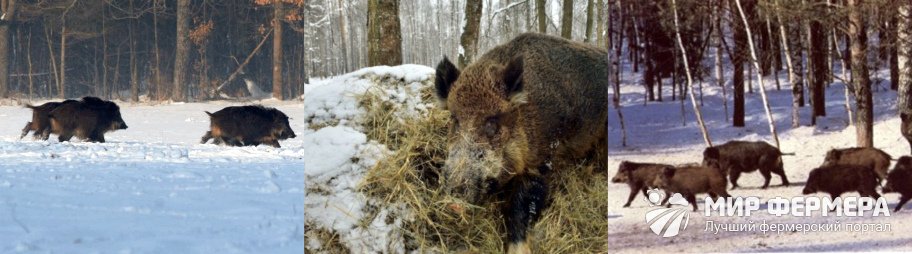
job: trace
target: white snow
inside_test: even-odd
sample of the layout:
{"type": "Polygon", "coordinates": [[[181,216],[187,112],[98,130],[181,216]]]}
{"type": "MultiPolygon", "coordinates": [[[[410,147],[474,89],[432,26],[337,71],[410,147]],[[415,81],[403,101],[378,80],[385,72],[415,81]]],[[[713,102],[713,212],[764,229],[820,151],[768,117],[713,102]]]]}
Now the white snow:
{"type": "MultiPolygon", "coordinates": [[[[679,235],[671,238],[659,237],[650,232],[644,220],[645,213],[654,209],[639,195],[629,208],[622,208],[630,190],[626,184],[609,183],[609,245],[613,251],[623,253],[666,252],[770,252],[839,251],[843,252],[866,251],[912,251],[912,207],[907,205],[905,209],[888,217],[868,217],[854,218],[773,216],[763,212],[747,218],[731,217],[704,217],[702,203],[700,213],[691,213],[690,226],[679,235]],[[756,232],[724,232],[717,234],[703,231],[707,220],[723,223],[769,222],[782,223],[831,223],[835,222],[888,223],[893,227],[891,232],[786,232],[781,234],[756,232]]],[[[609,117],[609,175],[614,176],[622,160],[674,164],[700,162],[705,146],[688,99],[684,109],[686,125],[682,125],[681,105],[679,101],[670,101],[670,88],[666,82],[665,102],[650,102],[643,106],[644,90],[640,83],[642,77],[626,68],[622,83],[622,105],[629,135],[628,146],[621,147],[621,132],[615,109],[611,106],[609,117]]],[[[763,177],[757,172],[742,174],[739,183],[742,187],[728,193],[734,196],[759,196],[763,202],[778,196],[788,198],[799,196],[810,170],[820,165],[826,152],[832,148],[851,147],[855,145],[855,128],[849,126],[844,105],[843,85],[838,82],[827,88],[826,101],[827,116],[819,118],[817,126],[809,126],[810,105],[800,109],[802,127],[791,128],[791,86],[787,85],[786,74],[781,70],[782,91],[776,91],[774,79],[767,80],[768,93],[783,152],[795,152],[796,156],[783,156],[785,170],[792,186],[782,188],[780,178],[774,174],[769,189],[761,191],[763,177]]],[[[725,121],[720,88],[712,84],[705,84],[703,114],[714,144],[718,145],[730,140],[762,140],[773,144],[755,80],[754,94],[746,94],[746,127],[735,128],[725,121]]],[[[875,106],[874,145],[895,157],[909,154],[909,146],[899,133],[900,123],[896,113],[896,96],[894,91],[889,91],[889,82],[875,83],[874,102],[875,106]]],[[[891,211],[898,200],[898,193],[885,194],[891,211]]],[[[731,110],[731,87],[728,88],[729,110],[731,110]]],[[[807,196],[829,196],[822,193],[807,196]]],[[[889,76],[881,71],[876,76],[889,76]]],[[[730,70],[724,77],[731,79],[730,70]]],[[[855,192],[842,196],[856,196],[855,192]]],[[[706,195],[697,195],[698,201],[706,195]]]]}
{"type": "MultiPolygon", "coordinates": [[[[0,117],[6,121],[0,128],[0,252],[80,253],[300,253],[304,250],[303,189],[304,144],[301,137],[280,142],[283,148],[261,147],[227,147],[198,144],[210,121],[203,111],[213,112],[235,103],[221,102],[160,105],[120,103],[122,116],[130,128],[106,134],[107,143],[96,144],[79,141],[59,143],[53,134],[50,141],[32,141],[31,136],[18,140],[21,129],[31,118],[31,109],[11,106],[0,107],[0,117]]],[[[301,102],[280,102],[269,100],[261,103],[280,109],[291,117],[291,127],[297,131],[305,130],[301,102]]]]}
{"type": "MultiPolygon", "coordinates": [[[[357,190],[367,170],[390,152],[386,147],[368,138],[364,132],[360,122],[366,111],[359,103],[361,97],[370,94],[378,96],[384,101],[391,103],[400,114],[415,116],[426,112],[433,104],[422,98],[422,90],[431,87],[434,71],[431,67],[416,65],[382,66],[367,68],[337,77],[315,81],[305,87],[305,102],[304,113],[307,123],[301,139],[305,145],[304,160],[308,162],[305,171],[306,194],[304,207],[307,225],[338,234],[341,239],[336,239],[352,253],[405,253],[402,233],[398,230],[408,212],[401,209],[378,208],[375,201],[357,190]]],[[[307,248],[316,251],[326,244],[314,238],[308,238],[307,248]]]]}

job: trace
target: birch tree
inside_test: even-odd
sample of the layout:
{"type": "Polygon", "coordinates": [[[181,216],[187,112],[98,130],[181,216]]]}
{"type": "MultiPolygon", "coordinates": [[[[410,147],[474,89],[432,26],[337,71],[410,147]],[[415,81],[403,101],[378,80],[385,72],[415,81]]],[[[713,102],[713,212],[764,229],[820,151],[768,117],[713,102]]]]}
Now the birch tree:
{"type": "Polygon", "coordinates": [[[756,50],[748,20],[741,5],[741,0],[735,0],[737,8],[743,22],[745,31],[747,35],[747,40],[753,65],[758,71],[756,72],[758,80],[760,94],[763,101],[765,113],[766,113],[771,134],[776,147],[780,148],[779,138],[776,129],[775,122],[773,118],[766,92],[766,90],[760,66],[759,60],[757,56],[756,50]]]}
{"type": "MultiPolygon", "coordinates": [[[[675,0],[672,0],[672,5],[674,20],[675,34],[677,39],[677,43],[681,51],[681,55],[687,80],[687,85],[689,88],[689,93],[692,105],[705,142],[708,147],[712,147],[713,146],[707,129],[704,122],[700,106],[697,102],[694,91],[693,80],[689,66],[687,57],[687,53],[680,33],[680,28],[678,14],[677,5],[675,0]]],[[[778,141],[777,146],[778,148],[778,141]]]]}

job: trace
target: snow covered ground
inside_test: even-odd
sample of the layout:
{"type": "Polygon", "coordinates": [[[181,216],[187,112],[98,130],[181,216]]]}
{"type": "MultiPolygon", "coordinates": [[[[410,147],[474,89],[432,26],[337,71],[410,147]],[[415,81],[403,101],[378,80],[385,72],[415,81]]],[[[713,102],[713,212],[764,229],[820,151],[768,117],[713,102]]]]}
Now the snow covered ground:
{"type": "Polygon", "coordinates": [[[431,86],[434,70],[430,67],[415,65],[405,65],[393,67],[384,66],[367,68],[334,78],[316,81],[305,87],[305,105],[304,109],[305,127],[297,134],[305,144],[304,158],[307,163],[305,173],[306,183],[305,213],[307,228],[307,251],[340,251],[328,246],[334,243],[353,253],[405,253],[402,235],[399,229],[402,224],[401,214],[406,211],[380,210],[373,200],[357,190],[367,171],[390,152],[385,146],[367,138],[361,121],[367,112],[359,103],[361,97],[367,94],[376,95],[398,107],[395,111],[410,115],[424,113],[432,106],[420,91],[431,86]],[[328,243],[316,235],[320,232],[337,236],[328,243]]]}
{"type": "MultiPolygon", "coordinates": [[[[120,103],[122,116],[130,128],[105,135],[108,143],[95,144],[78,141],[59,143],[53,134],[50,141],[17,140],[22,128],[31,118],[31,109],[11,106],[0,106],[0,193],[0,253],[22,252],[29,253],[300,253],[304,250],[303,170],[306,148],[301,137],[281,142],[282,148],[260,147],[235,148],[199,144],[200,138],[208,128],[209,120],[204,110],[213,112],[227,106],[245,103],[213,102],[158,105],[120,103]]],[[[278,108],[290,116],[292,128],[299,132],[305,128],[301,101],[262,101],[264,105],[278,108]]]]}
{"type": "MultiPolygon", "coordinates": [[[[778,217],[764,213],[756,213],[750,217],[704,217],[702,203],[700,213],[690,213],[689,225],[679,236],[668,238],[658,237],[650,231],[645,222],[645,213],[654,209],[640,196],[634,200],[630,208],[622,208],[629,192],[628,185],[609,183],[609,247],[623,253],[666,252],[732,252],[865,251],[912,251],[912,206],[907,205],[904,210],[887,217],[800,217],[786,216],[778,217]],[[718,234],[704,231],[707,219],[719,223],[741,223],[766,221],[770,223],[858,223],[890,224],[890,232],[860,232],[845,230],[834,232],[722,232],[718,234]]],[[[776,91],[773,79],[767,80],[768,93],[783,152],[796,152],[795,156],[783,156],[785,170],[792,185],[782,188],[779,176],[773,176],[770,189],[761,190],[763,177],[757,172],[742,174],[739,183],[743,188],[728,192],[734,196],[760,196],[762,203],[777,196],[788,198],[800,196],[809,172],[822,163],[825,153],[832,148],[852,147],[855,143],[855,128],[849,126],[844,105],[843,85],[837,82],[827,89],[826,101],[827,117],[818,118],[818,126],[810,126],[809,107],[801,108],[801,127],[791,128],[791,87],[785,84],[785,74],[781,73],[783,84],[782,91],[776,91]]],[[[609,115],[609,175],[614,175],[620,162],[624,160],[673,164],[693,163],[702,160],[703,140],[689,102],[683,107],[686,124],[682,125],[681,105],[679,101],[670,101],[670,87],[665,91],[666,102],[653,102],[643,105],[643,88],[635,82],[641,78],[626,71],[622,94],[623,110],[629,135],[627,147],[621,146],[621,130],[613,106],[609,115]]],[[[755,94],[746,94],[746,128],[733,128],[725,121],[720,87],[706,85],[703,112],[713,143],[717,145],[730,140],[762,140],[772,143],[756,80],[754,80],[755,94]]],[[[899,133],[900,121],[896,113],[896,93],[888,90],[888,81],[875,88],[875,104],[874,145],[895,157],[909,154],[909,146],[899,133]]],[[[885,196],[891,210],[897,204],[899,194],[892,193],[885,196]]],[[[819,192],[808,196],[828,196],[819,192]]],[[[878,77],[888,76],[883,72],[879,72],[878,77]]],[[[858,194],[850,193],[843,196],[853,196],[858,194]]],[[[697,195],[700,201],[704,195],[697,195]]]]}

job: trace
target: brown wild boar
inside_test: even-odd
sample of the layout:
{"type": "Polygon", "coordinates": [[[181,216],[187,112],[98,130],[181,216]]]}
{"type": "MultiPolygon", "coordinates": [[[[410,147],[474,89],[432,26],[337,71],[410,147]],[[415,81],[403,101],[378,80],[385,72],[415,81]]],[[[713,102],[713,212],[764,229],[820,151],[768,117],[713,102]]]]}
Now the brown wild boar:
{"type": "MultiPolygon", "coordinates": [[[[550,170],[551,161],[579,161],[588,157],[597,157],[597,147],[604,147],[606,142],[608,72],[607,53],[604,49],[547,35],[527,33],[492,49],[460,71],[445,57],[436,68],[436,93],[442,105],[451,115],[448,128],[448,154],[443,171],[445,191],[474,203],[480,203],[489,198],[494,198],[492,193],[509,193],[501,198],[505,207],[503,211],[508,231],[508,251],[513,252],[528,252],[526,230],[536,221],[543,210],[547,199],[546,171],[550,170]]],[[[598,162],[607,161],[603,158],[592,158],[598,162]]]]}
{"type": "Polygon", "coordinates": [[[278,141],[296,137],[296,135],[290,126],[288,117],[282,112],[274,108],[269,108],[258,105],[251,106],[239,106],[227,107],[214,113],[204,112],[210,116],[210,130],[206,132],[201,141],[204,144],[213,138],[215,144],[225,144],[233,146],[256,146],[261,144],[265,144],[279,148],[280,146],[278,141]]]}
{"type": "Polygon", "coordinates": [[[882,190],[885,193],[897,192],[901,194],[900,199],[894,210],[897,212],[912,198],[912,157],[906,156],[902,156],[898,160],[894,168],[887,176],[887,181],[882,190]]]}
{"type": "Polygon", "coordinates": [[[669,193],[680,193],[692,206],[694,211],[698,211],[698,206],[695,194],[707,193],[711,198],[715,199],[719,197],[730,197],[727,189],[725,176],[721,169],[717,168],[701,166],[686,166],[684,167],[666,167],[662,169],[662,173],[654,181],[653,185],[664,190],[669,193]]]}
{"type": "Polygon", "coordinates": [[[104,134],[111,131],[119,130],[128,128],[121,116],[118,106],[113,102],[104,100],[94,97],[84,97],[80,100],[67,100],[50,112],[49,116],[51,124],[52,133],[57,134],[60,142],[68,141],[74,136],[80,139],[87,140],[91,142],[105,142],[104,134]]]}
{"type": "Polygon", "coordinates": [[[704,151],[704,166],[709,166],[708,163],[717,163],[719,168],[728,174],[732,185],[732,189],[739,187],[737,181],[742,173],[749,173],[758,170],[765,179],[764,184],[761,188],[765,189],[769,186],[771,178],[771,172],[779,175],[784,186],[788,186],[789,182],[785,174],[781,157],[783,155],[780,150],[773,146],[761,141],[754,142],[748,141],[730,141],[726,143],[718,146],[706,148],[704,151]]]}
{"type": "Polygon", "coordinates": [[[857,192],[862,196],[877,198],[881,196],[875,191],[878,184],[876,176],[874,172],[861,166],[841,164],[832,164],[819,167],[810,172],[802,194],[806,195],[818,192],[824,192],[830,194],[832,200],[847,192],[857,192]]]}
{"type": "Polygon", "coordinates": [[[831,165],[853,165],[860,166],[868,170],[875,172],[878,181],[885,179],[892,159],[890,155],[877,148],[871,148],[853,147],[855,148],[833,149],[828,152],[822,165],[824,166],[831,165]]]}
{"type": "MultiPolygon", "coordinates": [[[[20,139],[24,138],[29,132],[34,131],[33,136],[34,139],[47,140],[51,133],[50,113],[64,102],[48,102],[39,106],[35,106],[28,104],[25,106],[33,110],[32,121],[28,122],[23,129],[21,134],[20,139]]],[[[71,100],[67,100],[66,102],[73,101],[71,100]]]]}
{"type": "MultiPolygon", "coordinates": [[[[629,207],[631,203],[638,193],[642,192],[645,197],[648,189],[655,188],[654,181],[657,177],[663,173],[662,170],[668,167],[674,167],[670,165],[647,163],[639,163],[627,161],[622,161],[615,176],[610,180],[614,183],[624,183],[628,184],[631,190],[626,203],[623,207],[629,207]]],[[[670,193],[666,192],[665,200],[660,203],[664,204],[670,196],[670,193]]]]}

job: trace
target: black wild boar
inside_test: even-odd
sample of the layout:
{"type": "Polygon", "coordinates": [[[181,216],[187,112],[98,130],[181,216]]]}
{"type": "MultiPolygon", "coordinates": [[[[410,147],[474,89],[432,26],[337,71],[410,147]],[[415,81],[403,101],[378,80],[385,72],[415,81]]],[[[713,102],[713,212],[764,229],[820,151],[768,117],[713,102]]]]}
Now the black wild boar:
{"type": "Polygon", "coordinates": [[[910,149],[912,149],[912,115],[902,112],[900,113],[901,123],[901,131],[902,135],[907,141],[910,145],[910,149]]]}
{"type": "Polygon", "coordinates": [[[863,167],[855,165],[844,165],[836,164],[818,167],[810,172],[806,185],[802,192],[805,195],[820,192],[824,192],[830,194],[831,198],[834,199],[847,192],[857,191],[861,196],[867,196],[879,199],[880,195],[876,192],[877,180],[874,172],[863,167]]]}
{"type": "Polygon", "coordinates": [[[684,167],[666,167],[662,169],[662,173],[655,179],[653,184],[669,193],[680,193],[692,206],[694,211],[699,210],[695,194],[707,193],[711,198],[715,199],[718,197],[731,197],[727,192],[727,185],[724,173],[720,169],[711,167],[699,166],[686,166],[684,167]]]}
{"type": "Polygon", "coordinates": [[[69,141],[74,135],[78,138],[92,142],[105,142],[104,134],[108,132],[128,128],[121,116],[118,106],[113,102],[104,100],[94,97],[84,97],[80,100],[66,100],[50,112],[49,116],[51,124],[52,133],[57,134],[60,142],[69,141]]]}
{"type": "MultiPolygon", "coordinates": [[[[632,201],[640,191],[645,197],[647,194],[647,189],[656,188],[653,181],[661,174],[663,169],[669,167],[674,167],[670,165],[646,163],[638,163],[626,161],[622,161],[615,176],[610,180],[614,183],[624,183],[628,184],[631,190],[627,201],[623,207],[629,207],[632,201]]],[[[666,198],[660,203],[664,204],[670,196],[668,192],[666,192],[666,198]]]]}
{"type": "Polygon", "coordinates": [[[201,141],[204,144],[213,138],[215,144],[225,144],[233,146],[256,146],[261,144],[265,144],[278,148],[280,146],[278,141],[296,137],[296,135],[290,126],[288,117],[282,112],[274,108],[269,108],[258,105],[251,106],[237,106],[227,107],[214,113],[206,112],[210,117],[210,130],[206,132],[201,141]]]}
{"type": "Polygon", "coordinates": [[[789,182],[784,172],[782,160],[781,158],[783,154],[775,147],[761,141],[754,142],[746,141],[731,141],[721,145],[704,149],[704,166],[709,166],[709,163],[718,164],[718,167],[728,174],[732,185],[732,189],[739,187],[737,181],[741,174],[752,172],[759,169],[759,171],[765,180],[762,188],[768,188],[771,178],[771,172],[779,175],[784,186],[788,186],[789,182]]]}
{"type": "Polygon", "coordinates": [[[856,148],[833,149],[828,152],[822,165],[854,165],[863,167],[876,173],[878,181],[885,179],[890,165],[891,157],[890,155],[876,148],[868,148],[854,147],[856,148]]]}
{"type": "Polygon", "coordinates": [[[52,130],[49,116],[52,111],[63,103],[61,102],[49,102],[39,106],[35,106],[28,104],[25,106],[33,110],[32,120],[26,124],[22,131],[20,139],[24,138],[30,131],[34,131],[33,136],[34,139],[47,140],[52,130]]]}
{"type": "Polygon", "coordinates": [[[894,210],[898,212],[912,197],[912,157],[906,156],[901,156],[897,162],[894,168],[887,176],[887,181],[883,188],[883,192],[886,193],[896,192],[901,194],[900,199],[894,210]]]}
{"type": "Polygon", "coordinates": [[[547,35],[528,33],[523,34],[504,44],[493,48],[461,71],[445,58],[437,65],[435,85],[436,94],[443,108],[451,113],[448,129],[448,155],[443,170],[445,192],[473,203],[481,203],[498,192],[511,193],[504,202],[497,202],[507,206],[504,210],[510,251],[528,251],[526,231],[535,221],[536,216],[513,216],[517,214],[533,214],[541,211],[535,200],[547,200],[547,193],[524,187],[534,183],[545,184],[543,169],[553,160],[560,162],[578,162],[589,157],[600,163],[607,162],[598,148],[606,145],[608,66],[605,49],[547,35]],[[518,177],[527,184],[508,184],[518,177]],[[538,195],[533,199],[528,195],[538,195]]]}

